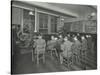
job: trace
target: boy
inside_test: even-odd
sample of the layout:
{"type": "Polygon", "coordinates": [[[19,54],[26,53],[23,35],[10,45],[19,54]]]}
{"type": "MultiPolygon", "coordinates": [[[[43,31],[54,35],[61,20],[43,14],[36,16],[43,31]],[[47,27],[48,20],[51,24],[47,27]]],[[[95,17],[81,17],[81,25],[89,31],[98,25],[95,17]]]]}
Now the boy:
{"type": "Polygon", "coordinates": [[[62,65],[63,61],[63,57],[66,58],[67,58],[71,57],[72,53],[71,51],[71,47],[73,43],[68,40],[68,37],[65,37],[64,40],[64,42],[61,46],[61,50],[63,51],[60,55],[60,62],[62,65]]]}

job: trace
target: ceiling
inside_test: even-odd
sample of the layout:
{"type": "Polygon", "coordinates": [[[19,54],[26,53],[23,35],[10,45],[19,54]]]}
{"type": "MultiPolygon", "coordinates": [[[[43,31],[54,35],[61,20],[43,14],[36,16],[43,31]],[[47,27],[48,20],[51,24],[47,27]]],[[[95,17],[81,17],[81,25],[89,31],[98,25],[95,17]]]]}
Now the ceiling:
{"type": "Polygon", "coordinates": [[[36,6],[47,9],[55,11],[61,13],[72,16],[79,17],[86,17],[92,13],[95,12],[93,13],[97,13],[97,6],[85,5],[80,5],[68,4],[54,3],[41,2],[27,1],[22,1],[20,2],[26,3],[31,5],[36,6]]]}
{"type": "Polygon", "coordinates": [[[79,5],[67,4],[53,3],[47,3],[53,6],[55,6],[65,10],[69,11],[78,15],[78,17],[85,17],[91,14],[92,13],[97,13],[97,6],[85,5],[79,5]]]}

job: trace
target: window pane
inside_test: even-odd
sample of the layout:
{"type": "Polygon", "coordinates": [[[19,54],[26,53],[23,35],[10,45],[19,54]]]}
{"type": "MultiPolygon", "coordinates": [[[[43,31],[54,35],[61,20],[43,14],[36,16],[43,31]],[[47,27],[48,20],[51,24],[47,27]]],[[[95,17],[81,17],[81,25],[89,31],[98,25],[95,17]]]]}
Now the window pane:
{"type": "Polygon", "coordinates": [[[47,14],[39,13],[39,32],[46,33],[48,32],[48,28],[47,30],[48,26],[48,15],[47,14]]]}
{"type": "Polygon", "coordinates": [[[56,31],[57,33],[57,17],[53,16],[51,16],[51,32],[55,33],[56,31]]]}
{"type": "MultiPolygon", "coordinates": [[[[23,32],[26,33],[33,33],[35,28],[35,16],[33,15],[29,15],[29,12],[31,11],[24,9],[23,12],[23,32]]],[[[33,12],[34,14],[34,11],[33,12]]]]}

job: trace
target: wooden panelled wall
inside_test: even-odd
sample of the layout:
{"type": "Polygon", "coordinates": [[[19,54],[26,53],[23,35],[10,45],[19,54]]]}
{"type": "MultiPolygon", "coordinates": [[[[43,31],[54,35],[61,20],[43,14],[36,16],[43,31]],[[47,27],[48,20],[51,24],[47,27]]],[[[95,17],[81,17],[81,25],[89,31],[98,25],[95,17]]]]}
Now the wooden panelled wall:
{"type": "Polygon", "coordinates": [[[81,21],[71,22],[64,23],[64,27],[63,27],[66,31],[67,32],[73,32],[86,33],[91,33],[96,34],[97,32],[97,20],[89,20],[85,21],[81,21]]]}

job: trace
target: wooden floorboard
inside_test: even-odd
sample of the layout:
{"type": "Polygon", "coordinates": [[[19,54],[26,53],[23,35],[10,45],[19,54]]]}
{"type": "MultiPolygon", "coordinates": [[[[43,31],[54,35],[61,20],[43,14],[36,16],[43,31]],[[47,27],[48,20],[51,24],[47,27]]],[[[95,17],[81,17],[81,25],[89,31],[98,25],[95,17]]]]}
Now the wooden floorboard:
{"type": "MultiPolygon", "coordinates": [[[[13,65],[12,69],[13,73],[20,74],[35,73],[41,73],[50,72],[54,72],[69,71],[74,71],[78,70],[76,71],[82,70],[82,65],[78,63],[77,63],[73,65],[72,65],[70,69],[66,66],[63,64],[62,65],[60,64],[58,59],[54,56],[52,57],[48,54],[46,54],[46,61],[44,64],[40,59],[40,63],[41,64],[37,65],[35,59],[32,63],[32,57],[31,53],[26,53],[28,54],[21,54],[17,56],[17,57],[13,59],[13,62],[12,67],[13,65]]],[[[89,57],[91,58],[87,57],[85,61],[82,61],[82,64],[84,64],[88,67],[86,68],[87,70],[90,69],[96,68],[96,62],[94,58],[95,57],[89,57]]]]}

